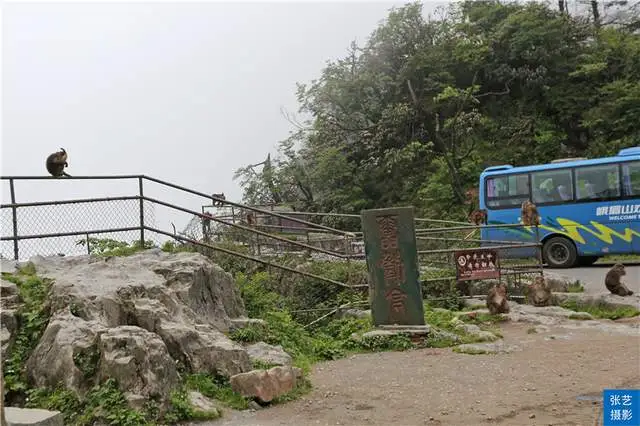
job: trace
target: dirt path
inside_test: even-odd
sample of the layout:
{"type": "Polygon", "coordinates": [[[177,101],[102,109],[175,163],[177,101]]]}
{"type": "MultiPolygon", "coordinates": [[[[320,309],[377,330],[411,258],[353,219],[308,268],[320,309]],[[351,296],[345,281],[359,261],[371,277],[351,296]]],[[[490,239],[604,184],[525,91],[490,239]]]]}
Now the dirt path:
{"type": "MultiPolygon", "coordinates": [[[[531,323],[509,323],[502,326],[505,343],[518,345],[519,350],[508,354],[490,355],[473,355],[457,354],[448,349],[429,349],[359,355],[317,365],[312,376],[313,392],[298,401],[253,412],[227,412],[222,420],[208,424],[219,426],[332,425],[447,425],[470,426],[492,424],[509,425],[566,425],[595,426],[601,404],[592,400],[601,396],[604,387],[640,388],[640,334],[625,335],[595,330],[556,327],[534,334],[528,333],[531,323]]],[[[640,327],[640,318],[624,321],[640,327]]]]}

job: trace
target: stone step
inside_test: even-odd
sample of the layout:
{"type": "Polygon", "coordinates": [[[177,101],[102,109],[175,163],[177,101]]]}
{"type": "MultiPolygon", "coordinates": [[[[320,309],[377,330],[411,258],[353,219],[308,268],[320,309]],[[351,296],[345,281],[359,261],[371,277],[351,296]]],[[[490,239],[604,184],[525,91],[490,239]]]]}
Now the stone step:
{"type": "Polygon", "coordinates": [[[51,411],[40,409],[32,409],[9,407],[5,407],[5,415],[7,423],[7,426],[64,426],[63,417],[59,411],[51,411]]]}

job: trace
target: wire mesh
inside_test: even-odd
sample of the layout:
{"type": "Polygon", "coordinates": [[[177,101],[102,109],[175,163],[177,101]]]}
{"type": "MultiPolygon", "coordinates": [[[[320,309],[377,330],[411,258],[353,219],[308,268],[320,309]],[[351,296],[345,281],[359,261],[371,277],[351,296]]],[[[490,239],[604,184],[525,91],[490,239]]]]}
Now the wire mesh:
{"type": "MultiPolygon", "coordinates": [[[[87,253],[87,238],[113,239],[131,241],[140,240],[140,200],[134,198],[97,201],[88,201],[69,203],[56,203],[44,205],[17,206],[16,211],[19,260],[24,260],[36,255],[78,255],[87,253]]],[[[3,207],[0,211],[1,236],[5,238],[14,237],[13,228],[13,215],[11,207],[3,207]]],[[[153,225],[155,221],[154,207],[151,203],[143,202],[143,219],[146,225],[153,225]]],[[[14,240],[3,240],[0,250],[4,258],[14,258],[14,240]]]]}

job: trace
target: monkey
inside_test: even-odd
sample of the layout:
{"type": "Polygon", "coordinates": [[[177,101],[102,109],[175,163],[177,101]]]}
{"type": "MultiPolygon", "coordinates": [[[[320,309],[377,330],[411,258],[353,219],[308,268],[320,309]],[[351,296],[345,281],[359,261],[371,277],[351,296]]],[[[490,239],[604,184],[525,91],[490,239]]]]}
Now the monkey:
{"type": "Polygon", "coordinates": [[[213,202],[213,206],[216,207],[220,207],[224,205],[223,199],[224,200],[226,200],[224,193],[220,193],[218,194],[214,193],[213,195],[212,193],[213,202]]]}
{"type": "Polygon", "coordinates": [[[210,225],[212,216],[210,212],[207,212],[203,213],[202,221],[203,229],[203,235],[206,241],[209,237],[210,232],[211,234],[211,229],[210,225]]]}
{"type": "Polygon", "coordinates": [[[486,224],[487,217],[487,213],[486,210],[482,209],[477,209],[473,211],[472,211],[468,218],[468,221],[473,224],[477,226],[484,224],[486,224]]]}
{"type": "Polygon", "coordinates": [[[534,203],[526,199],[521,206],[521,217],[522,223],[526,226],[538,226],[540,223],[540,219],[538,213],[537,208],[534,203]]]}
{"type": "Polygon", "coordinates": [[[68,161],[67,163],[68,156],[64,148],[60,148],[60,151],[51,154],[47,157],[46,162],[46,167],[48,172],[54,177],[59,177],[63,176],[72,177],[64,171],[64,168],[68,166],[68,161]]]}
{"type": "Polygon", "coordinates": [[[608,290],[613,294],[621,296],[629,296],[634,294],[634,292],[628,289],[625,284],[621,281],[621,277],[626,275],[626,271],[624,265],[620,263],[616,263],[607,273],[605,277],[605,285],[608,290]]]}
{"type": "Polygon", "coordinates": [[[246,216],[246,220],[247,224],[251,226],[255,225],[255,213],[249,212],[246,216]]]}
{"type": "Polygon", "coordinates": [[[530,303],[535,306],[540,307],[546,306],[550,305],[551,299],[551,291],[544,277],[540,276],[536,276],[533,283],[528,286],[528,298],[530,303]]]}
{"type": "Polygon", "coordinates": [[[509,313],[510,309],[508,303],[506,291],[506,287],[502,282],[493,286],[489,291],[486,298],[486,305],[491,315],[495,315],[501,313],[509,313]]]}

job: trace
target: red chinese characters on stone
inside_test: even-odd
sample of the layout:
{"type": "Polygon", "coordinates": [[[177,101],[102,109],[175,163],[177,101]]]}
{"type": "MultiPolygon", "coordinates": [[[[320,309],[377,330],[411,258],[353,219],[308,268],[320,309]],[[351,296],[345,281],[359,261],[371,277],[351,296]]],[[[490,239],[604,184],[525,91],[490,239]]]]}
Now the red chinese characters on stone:
{"type": "Polygon", "coordinates": [[[393,311],[397,313],[404,313],[405,310],[404,301],[407,297],[407,296],[400,288],[396,287],[386,293],[386,299],[390,304],[393,311]]]}
{"type": "Polygon", "coordinates": [[[383,252],[380,260],[378,264],[382,269],[385,282],[387,287],[392,287],[401,284],[404,280],[404,267],[398,250],[390,252],[383,252]]]}
{"type": "Polygon", "coordinates": [[[397,216],[381,216],[375,219],[379,228],[381,239],[381,247],[382,251],[394,250],[398,250],[398,238],[397,234],[398,230],[397,225],[397,216]]]}

